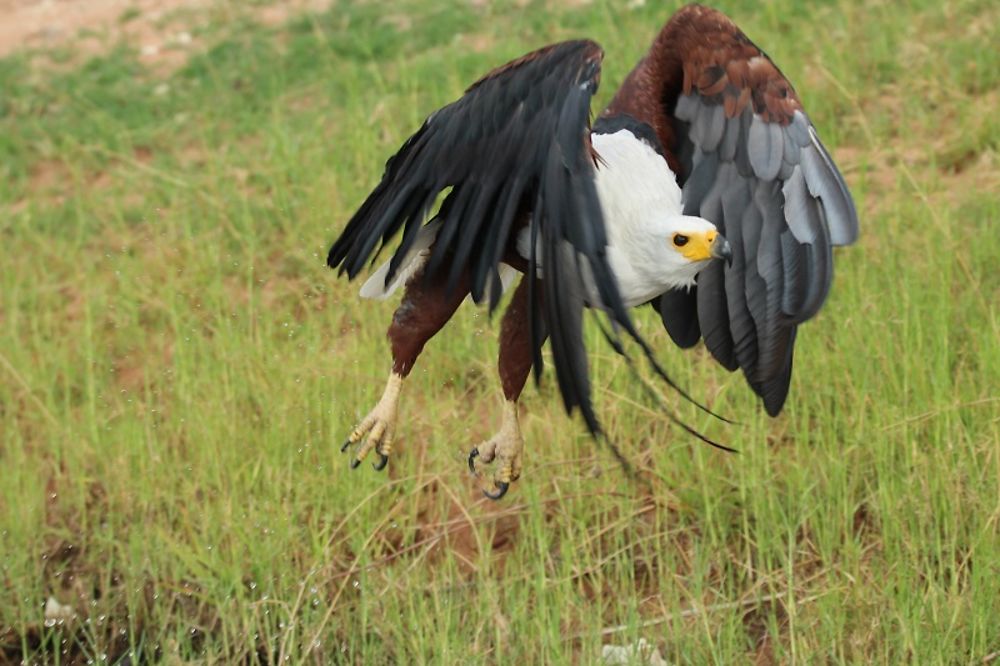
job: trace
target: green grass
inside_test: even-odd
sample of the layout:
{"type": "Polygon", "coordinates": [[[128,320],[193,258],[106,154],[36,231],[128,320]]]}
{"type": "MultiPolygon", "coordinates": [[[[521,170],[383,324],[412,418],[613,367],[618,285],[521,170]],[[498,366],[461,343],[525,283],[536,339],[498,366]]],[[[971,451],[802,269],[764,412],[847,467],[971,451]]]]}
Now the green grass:
{"type": "Polygon", "coordinates": [[[270,29],[235,20],[203,37],[211,46],[172,75],[147,72],[128,48],[57,70],[29,52],[0,63],[0,662],[76,664],[89,659],[223,663],[595,663],[602,645],[652,641],[671,663],[978,663],[1000,652],[1000,69],[1000,13],[992,2],[824,2],[798,6],[731,1],[723,7],[779,63],[798,91],[855,193],[863,225],[860,243],[838,253],[835,285],[823,313],[800,332],[791,398],[779,420],[765,418],[740,376],[726,374],[702,351],[675,350],[650,310],[636,312],[641,328],[684,385],[742,424],[725,427],[665,394],[685,417],[742,452],[723,455],[670,427],[623,364],[589,331],[599,412],[629,459],[648,472],[649,487],[629,482],[611,456],[563,414],[552,378],[526,394],[527,471],[506,500],[489,504],[465,471],[464,453],[499,425],[495,321],[467,306],[429,346],[404,390],[399,447],[386,474],[348,469],[338,443],[380,393],[390,360],[383,335],[394,304],[358,301],[356,289],[323,267],[327,246],[379,176],[387,155],[430,113],[490,67],[545,43],[586,34],[607,50],[599,109],[673,8],[654,1],[630,11],[621,3],[433,4],[339,3],[333,10],[270,29]],[[41,608],[50,596],[74,608],[76,620],[48,627],[41,608]]]}

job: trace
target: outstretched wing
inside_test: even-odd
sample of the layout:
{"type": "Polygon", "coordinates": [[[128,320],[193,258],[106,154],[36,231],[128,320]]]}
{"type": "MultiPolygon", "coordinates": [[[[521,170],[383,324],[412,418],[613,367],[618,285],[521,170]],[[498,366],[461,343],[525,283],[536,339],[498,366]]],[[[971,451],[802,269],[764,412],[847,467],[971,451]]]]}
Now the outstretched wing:
{"type": "Polygon", "coordinates": [[[627,78],[609,107],[608,113],[627,113],[653,126],[683,187],[684,213],[702,216],[716,224],[732,245],[732,266],[714,262],[699,274],[694,291],[668,293],[654,302],[672,339],[683,348],[695,345],[701,336],[714,357],[729,370],[740,368],[772,417],[780,411],[788,394],[797,326],[817,313],[829,292],[833,270],[831,246],[851,244],[858,235],[857,213],[845,182],[818,137],[790,83],[765,53],[753,44],[727,16],[703,6],[690,5],[677,12],[659,34],[649,52],[627,78]]]}
{"type": "MultiPolygon", "coordinates": [[[[426,215],[440,193],[451,187],[437,214],[441,227],[425,268],[425,276],[444,270],[449,288],[455,288],[465,270],[471,277],[471,291],[476,302],[488,297],[493,308],[500,296],[496,270],[519,224],[529,213],[531,246],[527,275],[533,289],[536,277],[542,277],[542,295],[532,294],[532,336],[539,350],[546,330],[550,335],[559,386],[568,412],[579,406],[592,433],[601,430],[591,407],[587,362],[582,336],[582,312],[585,304],[603,307],[621,328],[638,338],[630,322],[606,258],[606,235],[594,181],[595,156],[590,145],[590,100],[598,85],[603,51],[592,41],[572,41],[546,47],[501,67],[471,86],[459,100],[433,113],[388,162],[382,180],[353,217],[330,251],[327,263],[354,278],[375,253],[402,229],[402,236],[390,262],[386,283],[390,282],[425,221],[426,215]]],[[[541,371],[541,352],[535,351],[536,373],[541,371]]]]}

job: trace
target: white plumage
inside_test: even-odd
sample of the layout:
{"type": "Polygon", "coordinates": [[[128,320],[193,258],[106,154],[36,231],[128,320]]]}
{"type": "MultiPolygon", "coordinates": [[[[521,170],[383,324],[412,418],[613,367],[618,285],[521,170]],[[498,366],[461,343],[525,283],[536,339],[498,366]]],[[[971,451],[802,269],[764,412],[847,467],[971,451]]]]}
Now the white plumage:
{"type": "MultiPolygon", "coordinates": [[[[671,289],[690,287],[705,261],[691,261],[672,245],[671,240],[676,232],[688,235],[715,230],[715,225],[702,218],[682,215],[681,191],[675,177],[664,159],[651,146],[628,130],[624,129],[609,134],[592,134],[592,144],[600,156],[595,181],[606,227],[609,262],[617,280],[622,299],[628,307],[640,305],[671,289]]],[[[530,252],[530,235],[528,229],[522,229],[517,241],[517,252],[526,259],[530,252]]]]}
{"type": "MultiPolygon", "coordinates": [[[[430,250],[440,230],[441,220],[434,219],[419,230],[411,250],[406,255],[390,284],[385,283],[389,270],[390,261],[385,261],[361,287],[359,294],[362,298],[385,300],[408,281],[426,262],[430,255],[430,250]]],[[[500,263],[498,269],[501,287],[504,292],[512,285],[518,272],[508,264],[500,263]]],[[[489,282],[485,293],[489,293],[489,282]]]]}
{"type": "Polygon", "coordinates": [[[435,219],[420,229],[410,250],[405,256],[392,281],[386,285],[386,278],[388,274],[390,262],[386,260],[362,286],[359,293],[362,298],[385,300],[400,286],[405,284],[425,263],[441,226],[441,222],[435,219]]]}
{"type": "Polygon", "coordinates": [[[705,265],[706,261],[691,261],[675,248],[671,241],[675,233],[690,235],[715,230],[715,225],[703,218],[683,215],[680,189],[666,161],[649,144],[624,129],[611,134],[592,134],[592,143],[604,163],[598,165],[596,185],[604,216],[609,243],[609,261],[616,277],[622,298],[629,307],[641,304],[671,289],[692,287],[696,275],[705,265]]]}
{"type": "MultiPolygon", "coordinates": [[[[608,235],[608,257],[624,302],[630,307],[642,304],[671,289],[690,287],[705,261],[690,261],[670,243],[675,233],[694,234],[714,230],[716,226],[702,218],[682,215],[681,190],[665,160],[648,144],[624,128],[611,134],[592,134],[592,142],[601,159],[597,169],[595,181],[608,235]]],[[[385,285],[390,262],[384,263],[362,286],[360,293],[363,298],[385,299],[414,275],[425,263],[441,225],[435,219],[422,228],[392,281],[385,285]]],[[[530,235],[527,226],[517,237],[517,251],[524,259],[529,257],[530,235]]],[[[517,271],[501,263],[500,275],[504,291],[512,284],[517,271]]]]}

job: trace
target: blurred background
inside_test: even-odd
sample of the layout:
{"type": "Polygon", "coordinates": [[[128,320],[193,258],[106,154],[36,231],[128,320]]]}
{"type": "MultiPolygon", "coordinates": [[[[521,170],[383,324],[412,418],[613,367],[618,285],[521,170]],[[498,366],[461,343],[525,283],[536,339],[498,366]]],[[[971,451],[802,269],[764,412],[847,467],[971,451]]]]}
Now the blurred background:
{"type": "Polygon", "coordinates": [[[0,0],[0,663],[596,663],[608,646],[644,646],[667,663],[987,663],[1000,659],[1000,119],[1000,11],[993,1],[824,0],[806,4],[730,0],[716,4],[774,59],[795,87],[854,193],[863,225],[860,243],[837,253],[836,280],[823,313],[800,330],[791,395],[781,418],[766,418],[740,376],[727,374],[700,348],[683,353],[672,345],[650,308],[635,315],[663,364],[697,397],[740,423],[727,427],[664,392],[686,420],[741,451],[729,456],[672,428],[596,330],[588,330],[598,413],[645,483],[630,482],[612,456],[563,413],[552,377],[525,392],[526,473],[501,503],[485,501],[465,465],[465,453],[500,425],[500,398],[495,376],[497,322],[468,304],[426,349],[403,395],[397,452],[385,474],[349,469],[338,445],[379,396],[390,362],[384,336],[395,302],[367,302],[323,265],[328,246],[380,176],[385,161],[425,118],[489,69],[547,43],[587,35],[607,52],[595,112],[601,109],[678,4],[658,1],[439,1],[0,0]]]}

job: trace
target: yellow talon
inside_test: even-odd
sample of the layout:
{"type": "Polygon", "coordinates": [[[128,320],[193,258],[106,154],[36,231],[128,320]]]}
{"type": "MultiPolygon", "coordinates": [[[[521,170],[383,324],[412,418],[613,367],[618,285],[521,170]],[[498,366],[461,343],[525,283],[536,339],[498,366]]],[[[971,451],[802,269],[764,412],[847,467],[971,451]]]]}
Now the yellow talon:
{"type": "Polygon", "coordinates": [[[394,436],[397,416],[399,395],[402,382],[402,377],[395,373],[391,374],[382,397],[372,410],[351,432],[341,449],[344,453],[351,447],[360,444],[351,460],[352,469],[360,465],[361,461],[374,450],[380,455],[380,461],[375,467],[378,471],[385,466],[394,436]]]}
{"type": "Polygon", "coordinates": [[[481,465],[487,465],[497,459],[496,473],[492,481],[499,490],[494,495],[486,491],[486,495],[492,499],[498,499],[503,496],[509,485],[520,477],[523,442],[519,426],[516,402],[507,400],[504,405],[503,420],[501,428],[492,438],[476,447],[469,456],[469,467],[476,476],[483,476],[476,464],[477,458],[481,465]]]}

